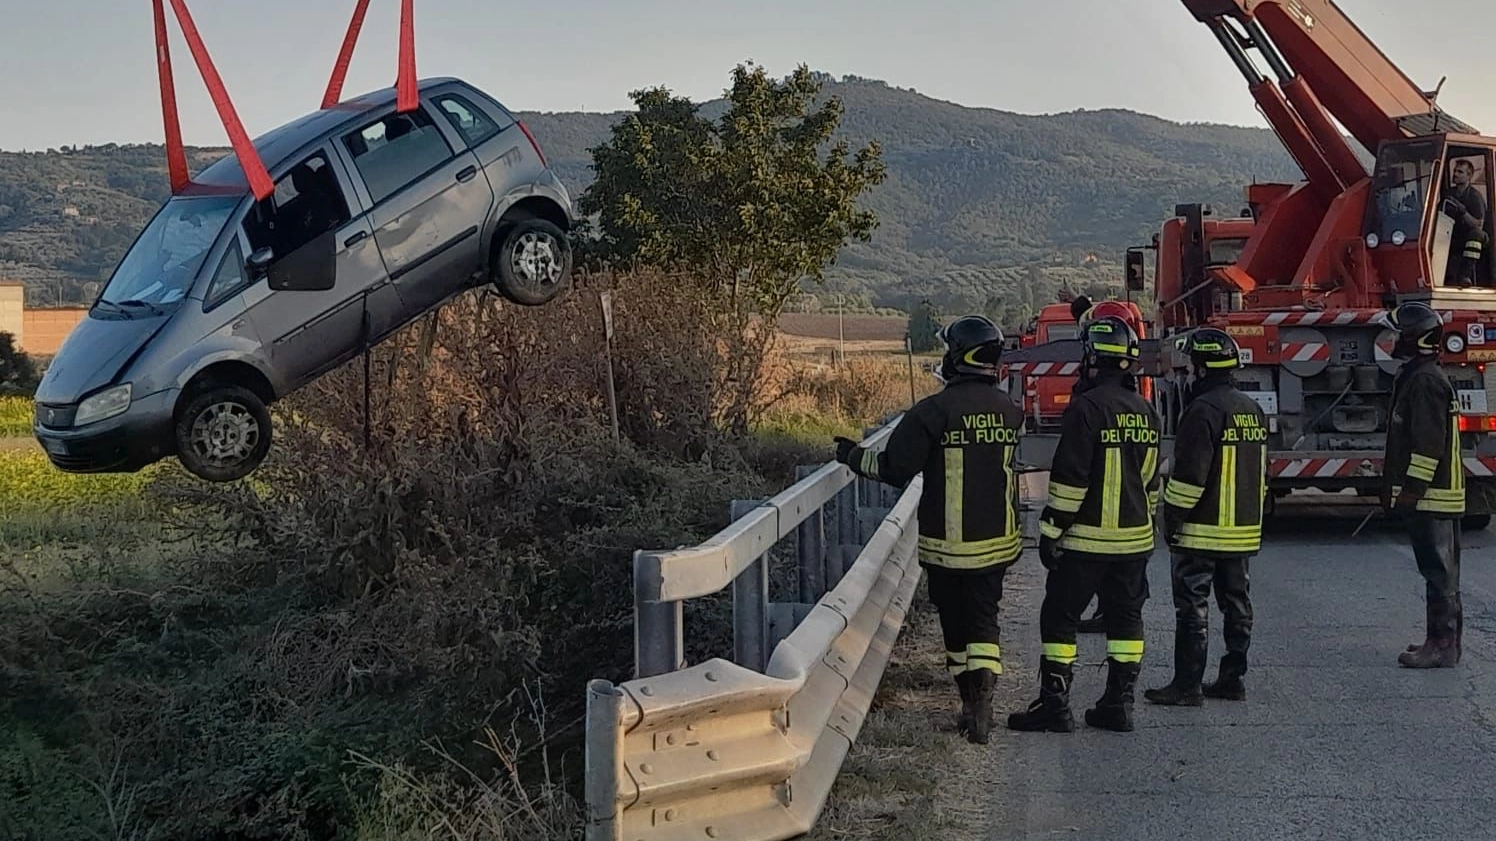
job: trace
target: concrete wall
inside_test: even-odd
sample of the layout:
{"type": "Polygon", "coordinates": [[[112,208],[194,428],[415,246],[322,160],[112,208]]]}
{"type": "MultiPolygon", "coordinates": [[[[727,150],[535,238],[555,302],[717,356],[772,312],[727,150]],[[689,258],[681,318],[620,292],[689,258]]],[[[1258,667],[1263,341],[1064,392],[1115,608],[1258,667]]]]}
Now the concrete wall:
{"type": "Polygon", "coordinates": [[[54,355],[73,328],[87,315],[87,309],[82,307],[67,308],[27,309],[24,314],[24,339],[20,347],[28,354],[42,356],[54,355]]]}
{"type": "Polygon", "coordinates": [[[25,287],[20,283],[0,283],[0,332],[10,333],[18,347],[25,348],[25,287]]]}

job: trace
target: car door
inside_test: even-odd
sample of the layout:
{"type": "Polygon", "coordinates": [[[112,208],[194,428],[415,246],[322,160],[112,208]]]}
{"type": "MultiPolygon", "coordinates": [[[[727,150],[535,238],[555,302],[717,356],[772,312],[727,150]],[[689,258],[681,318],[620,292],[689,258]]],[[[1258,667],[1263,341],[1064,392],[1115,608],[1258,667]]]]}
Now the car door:
{"type": "Polygon", "coordinates": [[[339,148],[367,196],[374,238],[403,305],[404,320],[416,318],[466,286],[473,275],[484,267],[479,232],[495,197],[471,150],[457,150],[423,105],[414,111],[402,114],[392,110],[341,136],[339,148]]]}
{"type": "Polygon", "coordinates": [[[269,271],[274,276],[278,265],[292,265],[311,248],[327,247],[325,237],[332,236],[334,276],[317,284],[298,281],[299,286],[330,286],[324,289],[273,289],[267,277],[256,278],[243,294],[248,314],[266,346],[266,356],[277,378],[294,389],[361,352],[366,338],[376,338],[392,328],[401,306],[372,235],[372,224],[329,144],[324,144],[299,162],[276,183],[276,193],[252,207],[242,227],[253,253],[269,247],[273,255],[269,271]]]}

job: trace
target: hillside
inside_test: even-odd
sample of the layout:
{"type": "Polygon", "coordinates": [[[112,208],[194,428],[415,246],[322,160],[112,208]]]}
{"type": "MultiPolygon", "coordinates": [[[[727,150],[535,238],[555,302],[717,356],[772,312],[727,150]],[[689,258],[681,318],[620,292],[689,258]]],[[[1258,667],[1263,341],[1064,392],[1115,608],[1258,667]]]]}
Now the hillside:
{"type": "MultiPolygon", "coordinates": [[[[1120,254],[1129,245],[1143,243],[1177,201],[1206,200],[1231,213],[1240,208],[1243,185],[1255,180],[1298,179],[1298,172],[1268,130],[1207,125],[1183,125],[1132,112],[1108,110],[1033,116],[960,106],[875,81],[847,78],[826,83],[825,94],[840,96],[847,107],[842,131],[854,141],[881,141],[890,176],[867,200],[883,221],[872,242],[847,249],[831,274],[831,288],[865,302],[899,307],[917,297],[978,302],[1064,281],[1079,286],[1118,282],[1120,254]]],[[[104,278],[166,191],[162,149],[157,146],[112,146],[34,154],[0,153],[0,274],[36,284],[42,300],[83,294],[79,281],[104,278]]],[[[574,197],[591,182],[588,148],[604,139],[618,113],[524,113],[574,197]]],[[[194,150],[202,161],[222,150],[194,150]]]]}

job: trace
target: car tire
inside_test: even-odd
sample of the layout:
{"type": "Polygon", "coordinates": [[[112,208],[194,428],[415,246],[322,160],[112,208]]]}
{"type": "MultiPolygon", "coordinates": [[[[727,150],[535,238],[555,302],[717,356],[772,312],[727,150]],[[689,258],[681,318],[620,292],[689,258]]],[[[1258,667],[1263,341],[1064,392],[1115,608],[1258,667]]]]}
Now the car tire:
{"type": "Polygon", "coordinates": [[[1488,514],[1470,515],[1464,516],[1461,520],[1461,531],[1477,531],[1486,529],[1490,524],[1492,516],[1488,514]]]}
{"type": "Polygon", "coordinates": [[[495,251],[490,269],[491,278],[499,293],[508,300],[524,306],[538,306],[548,303],[563,291],[570,276],[572,265],[572,250],[567,236],[559,227],[543,219],[527,218],[517,222],[508,228],[499,247],[495,251]]]}
{"type": "Polygon", "coordinates": [[[272,424],[268,409],[260,397],[250,390],[236,385],[215,385],[196,392],[177,415],[174,436],[178,459],[189,472],[203,480],[218,483],[235,481],[248,475],[258,468],[269,452],[272,438],[272,424]]]}

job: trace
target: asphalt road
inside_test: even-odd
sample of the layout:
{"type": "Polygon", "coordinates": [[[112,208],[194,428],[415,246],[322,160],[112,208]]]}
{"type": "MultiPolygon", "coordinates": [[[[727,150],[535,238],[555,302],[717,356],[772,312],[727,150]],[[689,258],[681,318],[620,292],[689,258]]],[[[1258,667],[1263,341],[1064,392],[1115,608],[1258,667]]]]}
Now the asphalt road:
{"type": "MultiPolygon", "coordinates": [[[[1462,582],[1465,613],[1464,659],[1456,669],[1419,671],[1400,668],[1395,659],[1407,644],[1423,640],[1423,586],[1400,528],[1375,520],[1353,540],[1349,537],[1368,509],[1355,505],[1286,508],[1251,571],[1256,620],[1246,702],[1210,701],[1202,708],[1161,708],[1142,700],[1142,688],[1166,684],[1172,670],[1173,615],[1166,555],[1150,564],[1151,597],[1146,607],[1147,653],[1136,706],[1137,731],[1123,735],[1088,728],[1081,717],[1104,688],[1104,636],[1083,635],[1072,702],[1079,728],[1073,734],[1019,734],[997,725],[983,773],[990,839],[1278,839],[1475,839],[1496,834],[1496,619],[1496,532],[1465,532],[1462,582]]],[[[1035,696],[1038,650],[1037,609],[1004,618],[1003,648],[1008,670],[1001,680],[1000,719],[1035,696]]],[[[1034,598],[1042,587],[1042,569],[1035,562],[1015,568],[1010,585],[1034,598]]],[[[1209,680],[1224,647],[1213,602],[1209,680]]]]}

